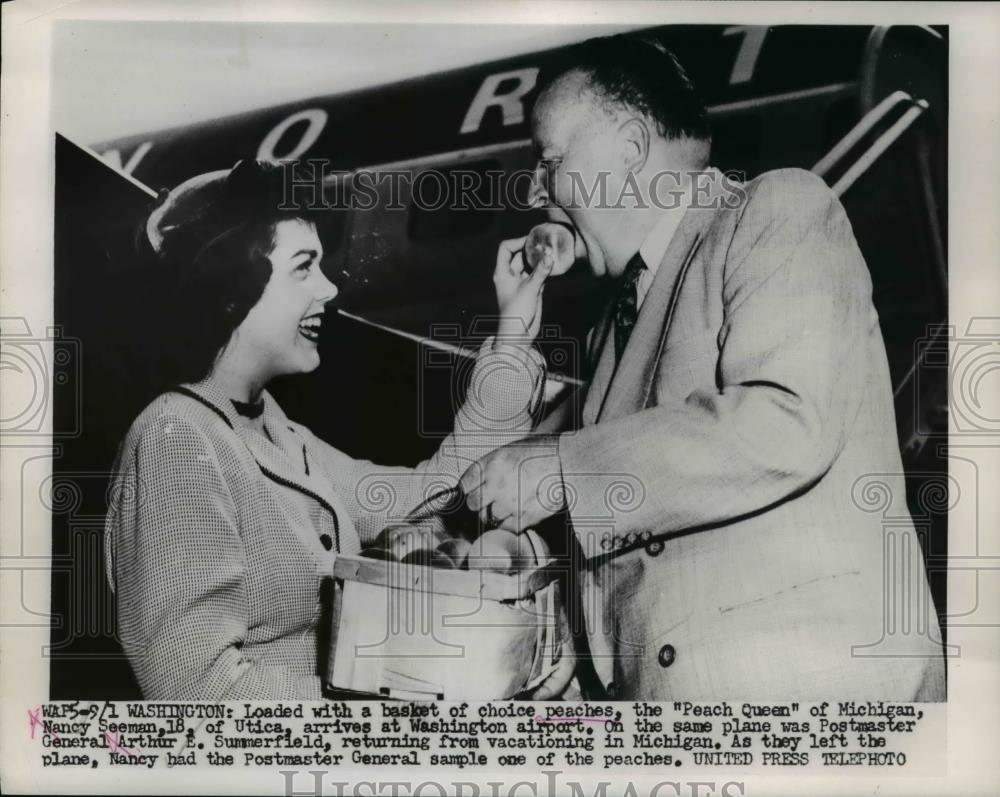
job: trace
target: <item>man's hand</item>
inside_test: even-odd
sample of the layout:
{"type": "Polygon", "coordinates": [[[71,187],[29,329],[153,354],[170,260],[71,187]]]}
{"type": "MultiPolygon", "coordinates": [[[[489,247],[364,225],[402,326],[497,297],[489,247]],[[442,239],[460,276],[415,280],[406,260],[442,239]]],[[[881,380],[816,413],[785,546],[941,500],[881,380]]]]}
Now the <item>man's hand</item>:
{"type": "Polygon", "coordinates": [[[498,249],[494,278],[500,317],[496,338],[498,344],[504,341],[531,342],[539,333],[542,315],[542,292],[546,278],[551,274],[555,261],[549,257],[529,275],[525,270],[522,252],[526,237],[502,241],[498,249]]]}
{"type": "Polygon", "coordinates": [[[558,435],[530,437],[499,448],[474,463],[459,480],[469,508],[477,513],[485,526],[520,533],[565,508],[565,496],[558,450],[558,435]]]}

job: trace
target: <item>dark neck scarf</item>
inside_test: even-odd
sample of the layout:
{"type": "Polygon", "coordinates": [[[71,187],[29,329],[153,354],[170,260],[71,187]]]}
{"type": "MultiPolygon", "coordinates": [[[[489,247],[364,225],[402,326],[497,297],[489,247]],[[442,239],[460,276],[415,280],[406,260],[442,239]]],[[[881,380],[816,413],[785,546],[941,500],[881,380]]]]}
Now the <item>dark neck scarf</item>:
{"type": "Polygon", "coordinates": [[[264,400],[262,399],[252,403],[238,401],[231,398],[231,402],[238,413],[242,416],[252,419],[256,419],[263,413],[264,407],[264,400]]]}

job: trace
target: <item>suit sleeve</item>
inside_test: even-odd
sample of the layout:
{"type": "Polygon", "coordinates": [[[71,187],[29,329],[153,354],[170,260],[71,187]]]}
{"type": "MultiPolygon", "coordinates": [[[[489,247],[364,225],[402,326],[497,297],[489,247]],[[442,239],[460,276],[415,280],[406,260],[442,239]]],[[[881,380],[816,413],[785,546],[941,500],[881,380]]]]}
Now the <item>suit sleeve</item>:
{"type": "Polygon", "coordinates": [[[464,402],[456,413],[452,431],[442,442],[434,456],[413,468],[385,466],[363,460],[355,460],[325,444],[329,470],[337,479],[335,488],[346,503],[364,544],[370,543],[385,526],[399,521],[432,494],[454,486],[468,467],[488,453],[531,432],[535,415],[541,400],[545,371],[544,359],[533,346],[510,343],[494,348],[492,337],[481,346],[469,383],[464,402]]]}
{"type": "Polygon", "coordinates": [[[106,528],[109,577],[117,595],[119,636],[146,699],[161,700],[280,699],[321,699],[320,678],[297,674],[280,667],[262,665],[242,655],[242,648],[248,633],[247,567],[234,504],[209,441],[191,422],[165,415],[144,429],[125,456],[114,486],[106,528]]]}
{"type": "MultiPolygon", "coordinates": [[[[641,482],[641,499],[614,517],[613,537],[644,530],[664,533],[724,523],[757,513],[806,489],[824,475],[841,449],[863,395],[864,355],[875,318],[868,272],[840,203],[819,178],[800,171],[789,176],[765,178],[747,202],[729,246],[723,288],[724,320],[719,334],[716,385],[678,399],[661,390],[658,405],[560,438],[560,454],[565,481],[571,485],[576,474],[628,474],[641,482]]],[[[588,519],[610,517],[601,490],[578,490],[571,514],[585,551],[592,557],[613,548],[615,540],[588,530],[588,519]]]]}

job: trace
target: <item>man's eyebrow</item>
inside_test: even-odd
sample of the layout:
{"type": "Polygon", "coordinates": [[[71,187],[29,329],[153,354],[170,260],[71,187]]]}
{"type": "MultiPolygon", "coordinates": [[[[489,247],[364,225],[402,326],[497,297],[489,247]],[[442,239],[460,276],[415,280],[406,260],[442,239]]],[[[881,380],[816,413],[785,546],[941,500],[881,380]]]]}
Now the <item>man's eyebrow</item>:
{"type": "Polygon", "coordinates": [[[317,250],[309,249],[303,249],[294,253],[291,257],[293,259],[298,257],[301,255],[308,255],[312,259],[317,258],[319,254],[317,250]]]}

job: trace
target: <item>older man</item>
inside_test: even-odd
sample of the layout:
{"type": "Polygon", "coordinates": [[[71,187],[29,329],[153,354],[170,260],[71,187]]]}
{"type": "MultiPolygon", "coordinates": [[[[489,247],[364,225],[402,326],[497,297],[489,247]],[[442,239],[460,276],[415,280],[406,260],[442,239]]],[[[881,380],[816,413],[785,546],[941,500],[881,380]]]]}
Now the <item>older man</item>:
{"type": "MultiPolygon", "coordinates": [[[[462,477],[470,506],[490,522],[516,533],[564,510],[586,559],[578,574],[593,664],[606,695],[613,698],[806,700],[837,699],[942,700],[943,668],[937,621],[911,524],[883,529],[882,516],[854,499],[864,478],[876,475],[900,515],[907,516],[887,363],[867,269],[842,206],[821,179],[799,169],[768,172],[745,184],[730,182],[708,167],[710,137],[704,108],[675,58],[655,43],[615,36],[582,44],[571,64],[543,89],[532,112],[533,137],[541,159],[543,194],[570,222],[595,274],[612,278],[617,286],[588,344],[592,373],[578,427],[560,428],[570,414],[557,410],[532,439],[498,449],[462,477]],[[912,623],[905,635],[889,627],[901,604],[912,623]],[[886,579],[906,570],[905,586],[886,579]]],[[[567,681],[568,666],[540,694],[551,697],[567,681]]]]}

